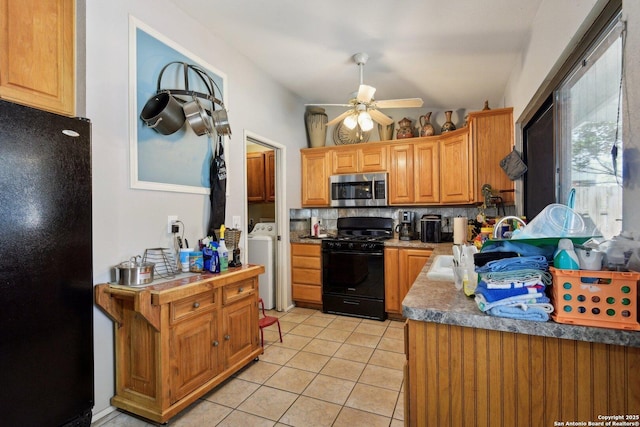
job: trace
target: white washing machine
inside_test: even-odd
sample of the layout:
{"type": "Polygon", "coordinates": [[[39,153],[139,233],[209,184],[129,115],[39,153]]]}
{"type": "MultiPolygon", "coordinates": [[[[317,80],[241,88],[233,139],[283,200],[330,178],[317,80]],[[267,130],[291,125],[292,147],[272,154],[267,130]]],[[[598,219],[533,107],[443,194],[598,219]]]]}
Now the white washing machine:
{"type": "Polygon", "coordinates": [[[265,309],[271,309],[275,308],[275,289],[276,285],[275,274],[275,244],[277,236],[276,224],[272,222],[257,223],[254,228],[248,235],[248,263],[265,265],[265,272],[259,276],[259,294],[264,303],[265,309]]]}

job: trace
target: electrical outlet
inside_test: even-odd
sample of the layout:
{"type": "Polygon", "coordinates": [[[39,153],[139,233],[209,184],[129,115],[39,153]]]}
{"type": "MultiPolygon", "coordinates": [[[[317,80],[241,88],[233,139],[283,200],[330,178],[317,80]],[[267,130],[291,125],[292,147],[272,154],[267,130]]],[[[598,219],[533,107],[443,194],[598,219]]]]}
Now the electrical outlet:
{"type": "Polygon", "coordinates": [[[178,216],[176,215],[169,215],[167,218],[167,233],[170,234],[172,233],[172,224],[177,221],[178,221],[178,216]]]}
{"type": "Polygon", "coordinates": [[[235,216],[235,214],[232,218],[232,222],[234,230],[235,229],[240,229],[241,227],[241,217],[239,216],[235,216]]]}

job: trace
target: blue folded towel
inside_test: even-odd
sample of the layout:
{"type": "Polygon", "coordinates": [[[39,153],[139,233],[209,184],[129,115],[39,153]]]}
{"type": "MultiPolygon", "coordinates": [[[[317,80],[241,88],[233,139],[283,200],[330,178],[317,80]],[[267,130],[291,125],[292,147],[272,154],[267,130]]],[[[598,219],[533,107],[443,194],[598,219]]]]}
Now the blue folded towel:
{"type": "Polygon", "coordinates": [[[488,263],[481,267],[476,267],[475,271],[479,273],[494,272],[518,270],[526,269],[547,270],[548,268],[548,260],[543,256],[538,255],[534,256],[525,256],[502,259],[488,262],[488,263]]]}
{"type": "Polygon", "coordinates": [[[529,295],[544,292],[545,286],[541,283],[536,286],[532,286],[504,289],[489,289],[486,281],[482,280],[478,282],[475,292],[477,294],[482,294],[488,302],[493,302],[507,298],[522,295],[529,295]]]}
{"type": "Polygon", "coordinates": [[[481,311],[485,312],[494,307],[518,304],[524,304],[549,303],[550,299],[543,293],[529,294],[515,296],[492,302],[487,301],[485,297],[480,293],[475,293],[475,301],[478,307],[481,311]]]}
{"type": "Polygon", "coordinates": [[[545,310],[534,307],[529,307],[525,308],[519,305],[506,305],[504,306],[497,306],[492,308],[487,311],[488,314],[495,316],[515,319],[545,322],[549,320],[549,315],[545,310]]]}

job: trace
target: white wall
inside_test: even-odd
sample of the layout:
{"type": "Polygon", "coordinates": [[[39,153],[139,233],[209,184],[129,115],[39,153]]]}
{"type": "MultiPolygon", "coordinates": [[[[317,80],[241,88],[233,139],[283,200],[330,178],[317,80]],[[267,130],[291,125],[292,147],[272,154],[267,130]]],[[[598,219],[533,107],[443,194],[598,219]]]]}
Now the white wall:
{"type": "MultiPolygon", "coordinates": [[[[110,267],[134,255],[142,254],[145,248],[166,247],[171,244],[166,228],[167,215],[178,215],[185,225],[186,235],[195,240],[204,235],[208,219],[208,196],[129,189],[129,115],[137,113],[128,111],[129,42],[128,38],[130,14],[197,56],[227,74],[229,98],[225,100],[233,133],[226,158],[230,176],[231,191],[227,201],[227,223],[233,215],[245,215],[245,181],[243,175],[243,132],[247,130],[287,147],[287,173],[294,177],[300,175],[299,149],[307,145],[303,124],[304,103],[265,76],[246,57],[239,55],[223,41],[209,34],[206,28],[193,21],[169,2],[164,0],[112,0],[108,2],[86,1],[86,116],[92,120],[93,210],[94,283],[110,281],[110,267]]],[[[99,309],[95,309],[94,321],[95,375],[95,415],[104,415],[114,391],[113,324],[99,309]]],[[[287,208],[300,206],[300,183],[296,179],[288,181],[286,191],[287,208]]]]}

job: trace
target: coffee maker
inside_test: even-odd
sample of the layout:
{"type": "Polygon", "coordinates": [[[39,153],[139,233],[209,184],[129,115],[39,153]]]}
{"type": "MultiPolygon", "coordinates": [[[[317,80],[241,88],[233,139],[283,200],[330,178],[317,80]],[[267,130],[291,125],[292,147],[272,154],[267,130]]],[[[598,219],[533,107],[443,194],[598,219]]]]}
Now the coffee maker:
{"type": "Polygon", "coordinates": [[[402,211],[399,226],[399,240],[413,240],[415,232],[415,227],[414,223],[415,219],[415,213],[411,211],[402,211]]]}

